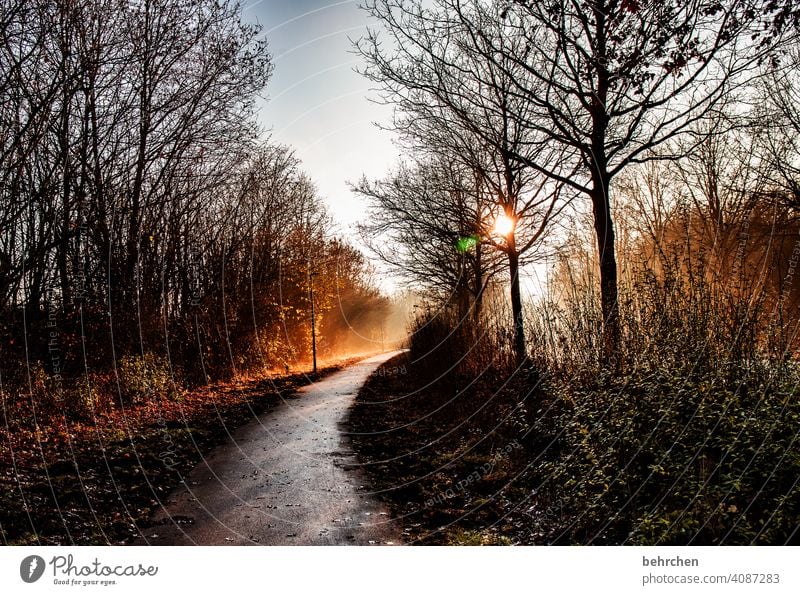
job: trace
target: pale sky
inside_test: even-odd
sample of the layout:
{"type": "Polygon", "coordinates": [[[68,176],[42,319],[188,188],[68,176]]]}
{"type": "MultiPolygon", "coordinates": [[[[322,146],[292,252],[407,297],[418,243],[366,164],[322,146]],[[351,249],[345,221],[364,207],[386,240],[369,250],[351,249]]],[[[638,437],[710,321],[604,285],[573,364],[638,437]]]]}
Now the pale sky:
{"type": "MultiPolygon", "coordinates": [[[[381,178],[397,163],[399,154],[392,142],[391,133],[376,127],[373,122],[389,122],[392,108],[369,101],[369,97],[376,97],[368,81],[354,70],[362,61],[354,54],[351,40],[364,36],[369,21],[367,13],[359,8],[357,0],[255,0],[250,2],[244,1],[244,18],[263,25],[273,59],[274,71],[259,113],[261,124],[270,130],[274,141],[292,146],[303,163],[303,169],[313,180],[336,222],[335,232],[360,245],[355,226],[364,214],[366,203],[350,191],[347,182],[356,182],[364,175],[370,178],[381,178]]],[[[524,294],[535,295],[540,293],[544,267],[532,267],[520,277],[524,294]]],[[[380,285],[389,292],[396,287],[396,281],[380,272],[380,285]]]]}
{"type": "Polygon", "coordinates": [[[380,178],[397,160],[397,152],[392,144],[390,133],[378,129],[372,122],[389,120],[391,112],[390,108],[369,102],[370,83],[353,70],[361,61],[353,54],[350,39],[357,39],[366,33],[367,13],[359,9],[355,0],[257,0],[249,3],[245,1],[245,18],[261,24],[267,37],[274,64],[274,73],[267,89],[267,101],[263,103],[259,116],[263,125],[271,130],[273,140],[294,147],[306,173],[312,178],[345,236],[354,237],[354,226],[364,212],[365,204],[348,189],[347,181],[356,182],[363,174],[380,178]]]}

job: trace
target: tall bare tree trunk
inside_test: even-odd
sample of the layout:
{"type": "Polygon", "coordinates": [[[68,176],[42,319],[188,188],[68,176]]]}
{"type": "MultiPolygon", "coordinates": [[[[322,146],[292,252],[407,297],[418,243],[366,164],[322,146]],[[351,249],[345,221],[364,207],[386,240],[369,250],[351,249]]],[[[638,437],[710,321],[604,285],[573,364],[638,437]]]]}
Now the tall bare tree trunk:
{"type": "Polygon", "coordinates": [[[608,172],[607,133],[609,122],[607,103],[610,79],[606,63],[607,41],[605,5],[601,2],[594,5],[596,46],[593,51],[597,62],[597,83],[591,106],[592,128],[591,138],[592,142],[591,167],[592,186],[590,196],[593,205],[594,223],[598,247],[600,275],[601,305],[604,322],[603,331],[604,355],[607,363],[612,364],[616,361],[620,337],[616,257],[615,252],[615,239],[610,207],[610,177],[608,172]]]}
{"type": "Polygon", "coordinates": [[[483,304],[484,282],[484,277],[481,242],[477,242],[473,270],[473,281],[475,284],[473,311],[473,320],[476,324],[480,322],[480,318],[483,304]]]}
{"type": "Polygon", "coordinates": [[[615,237],[611,215],[608,188],[608,184],[601,181],[593,187],[591,196],[594,213],[594,224],[597,240],[599,258],[601,305],[604,324],[603,330],[604,356],[610,364],[615,359],[619,348],[620,336],[617,278],[617,265],[615,251],[615,237]]]}
{"type": "Polygon", "coordinates": [[[508,238],[508,254],[510,281],[510,289],[512,310],[512,314],[514,325],[514,348],[518,364],[520,364],[527,358],[525,342],[524,324],[519,275],[519,255],[516,248],[514,235],[512,231],[508,238]]]}

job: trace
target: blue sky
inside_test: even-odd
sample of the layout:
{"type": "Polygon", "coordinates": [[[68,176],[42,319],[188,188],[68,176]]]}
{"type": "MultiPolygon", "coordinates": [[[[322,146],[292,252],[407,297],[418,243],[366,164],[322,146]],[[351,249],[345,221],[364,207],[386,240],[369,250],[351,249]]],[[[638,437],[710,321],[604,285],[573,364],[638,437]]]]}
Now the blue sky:
{"type": "Polygon", "coordinates": [[[267,90],[267,100],[262,104],[259,116],[263,125],[271,130],[275,141],[293,146],[304,165],[304,169],[316,183],[322,196],[345,236],[353,237],[355,224],[363,214],[365,204],[348,190],[347,181],[357,181],[363,174],[380,178],[397,160],[397,152],[392,144],[390,134],[377,128],[372,122],[389,120],[391,109],[369,102],[370,83],[353,70],[361,62],[352,52],[351,38],[356,39],[366,33],[367,14],[359,9],[355,0],[300,0],[290,1],[268,0],[244,1],[244,17],[263,25],[274,63],[274,73],[267,90]]]}

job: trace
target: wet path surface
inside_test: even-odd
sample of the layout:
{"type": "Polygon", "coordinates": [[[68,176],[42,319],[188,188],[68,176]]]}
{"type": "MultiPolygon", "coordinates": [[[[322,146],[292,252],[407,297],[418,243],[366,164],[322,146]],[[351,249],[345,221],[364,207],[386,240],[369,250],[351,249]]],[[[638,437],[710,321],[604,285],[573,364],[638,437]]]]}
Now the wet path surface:
{"type": "Polygon", "coordinates": [[[359,389],[372,371],[396,353],[387,353],[362,361],[301,390],[278,407],[235,431],[231,442],[217,449],[193,470],[184,486],[169,496],[165,508],[154,516],[155,523],[136,544],[167,545],[290,545],[399,544],[401,530],[394,526],[382,504],[370,494],[363,473],[352,465],[357,462],[340,427],[359,389]]]}

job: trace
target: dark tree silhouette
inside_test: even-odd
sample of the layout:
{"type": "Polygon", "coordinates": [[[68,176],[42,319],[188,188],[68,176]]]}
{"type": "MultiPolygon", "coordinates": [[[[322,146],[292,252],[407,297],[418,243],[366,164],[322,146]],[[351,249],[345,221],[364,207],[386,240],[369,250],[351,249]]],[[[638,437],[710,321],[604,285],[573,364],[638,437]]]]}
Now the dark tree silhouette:
{"type": "MultiPolygon", "coordinates": [[[[458,161],[472,173],[482,194],[481,203],[485,208],[474,221],[481,242],[505,254],[508,266],[515,348],[519,362],[526,357],[525,339],[520,282],[521,259],[539,258],[549,223],[568,201],[562,193],[562,182],[548,179],[529,165],[533,162],[547,162],[554,171],[564,167],[563,177],[567,179],[572,162],[558,146],[544,144],[540,135],[526,124],[534,115],[527,102],[516,90],[516,86],[536,83],[529,73],[515,62],[514,56],[524,51],[519,37],[502,37],[503,24],[498,7],[489,8],[478,23],[483,33],[495,40],[501,40],[502,50],[497,50],[460,23],[451,8],[441,3],[430,9],[424,2],[406,2],[367,2],[366,9],[382,23],[391,43],[383,44],[380,33],[373,31],[357,43],[358,49],[367,62],[364,74],[382,86],[382,100],[396,106],[394,127],[411,153],[428,152],[444,156],[445,162],[458,161]],[[501,234],[492,231],[494,220],[502,215],[511,221],[510,229],[501,234]]],[[[453,230],[461,216],[450,212],[453,230]]]]}

